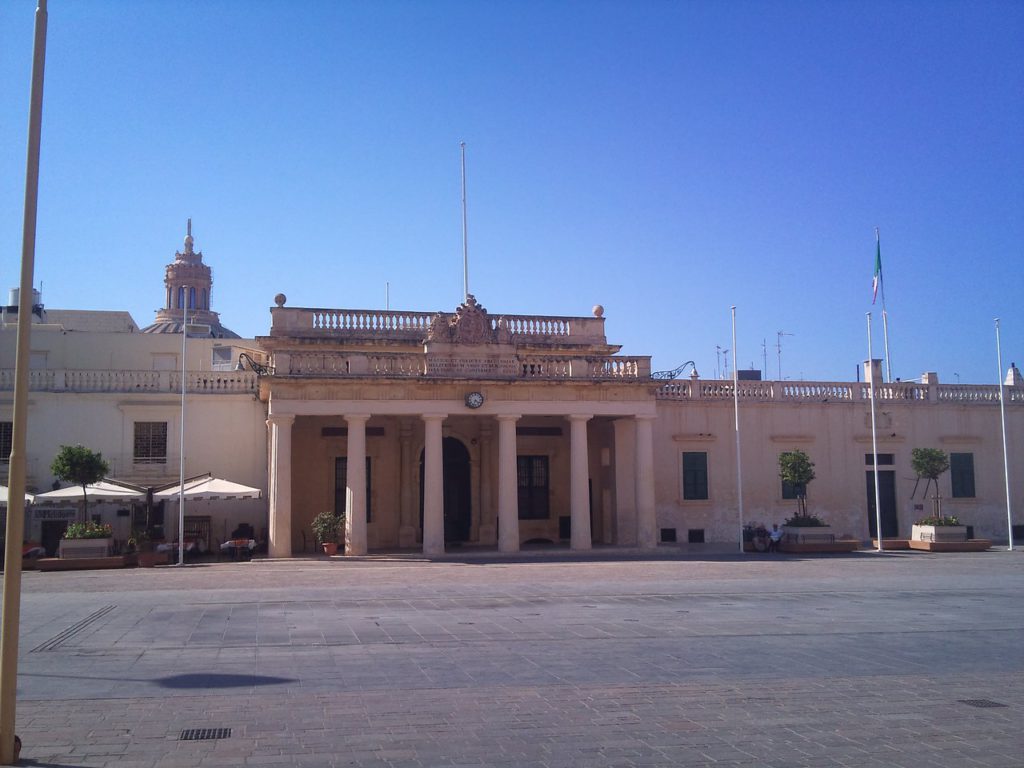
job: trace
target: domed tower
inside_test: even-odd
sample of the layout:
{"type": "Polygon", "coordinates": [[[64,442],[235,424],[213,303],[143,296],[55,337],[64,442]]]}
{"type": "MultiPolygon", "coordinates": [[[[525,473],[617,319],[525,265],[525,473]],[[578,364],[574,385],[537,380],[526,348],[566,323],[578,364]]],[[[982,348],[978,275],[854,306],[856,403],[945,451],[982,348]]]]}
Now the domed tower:
{"type": "MultiPolygon", "coordinates": [[[[176,252],[174,262],[166,266],[165,276],[166,298],[164,308],[157,311],[154,324],[142,329],[142,333],[166,333],[181,334],[186,306],[189,325],[209,325],[211,338],[240,338],[237,334],[222,325],[218,314],[210,309],[210,300],[212,284],[212,273],[210,267],[202,263],[203,253],[194,250],[194,242],[191,231],[191,219],[188,220],[183,252],[176,252]]],[[[190,329],[190,336],[197,335],[190,329]]]]}

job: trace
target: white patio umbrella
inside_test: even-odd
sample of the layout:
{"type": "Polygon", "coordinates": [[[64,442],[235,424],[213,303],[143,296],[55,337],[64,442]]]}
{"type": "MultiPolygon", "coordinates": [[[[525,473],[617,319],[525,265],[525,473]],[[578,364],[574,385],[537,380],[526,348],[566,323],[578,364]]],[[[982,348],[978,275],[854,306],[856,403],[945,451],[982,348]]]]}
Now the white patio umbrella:
{"type": "MultiPolygon", "coordinates": [[[[0,484],[0,506],[6,506],[8,501],[8,487],[0,484]]],[[[25,503],[32,503],[34,499],[34,495],[25,492],[25,503]]]]}
{"type": "MultiPolygon", "coordinates": [[[[184,486],[184,495],[186,499],[193,500],[252,499],[257,499],[261,497],[262,490],[207,475],[186,480],[184,486]]],[[[181,484],[176,484],[171,487],[155,492],[154,499],[161,500],[178,498],[181,494],[181,484]]]]}
{"type": "MultiPolygon", "coordinates": [[[[105,479],[85,487],[85,496],[90,502],[99,501],[144,501],[147,497],[144,489],[135,489],[131,487],[110,481],[105,479]]],[[[69,501],[80,501],[84,498],[82,486],[75,485],[35,495],[36,501],[52,502],[69,501]]]]}

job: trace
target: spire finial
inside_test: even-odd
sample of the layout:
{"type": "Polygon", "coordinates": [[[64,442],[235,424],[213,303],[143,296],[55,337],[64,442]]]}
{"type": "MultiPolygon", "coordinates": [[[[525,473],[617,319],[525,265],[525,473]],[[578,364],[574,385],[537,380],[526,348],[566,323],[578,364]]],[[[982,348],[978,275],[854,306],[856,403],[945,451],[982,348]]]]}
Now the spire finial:
{"type": "Polygon", "coordinates": [[[187,220],[187,233],[184,242],[185,254],[190,255],[193,253],[193,239],[191,231],[191,220],[190,216],[187,220]]]}
{"type": "Polygon", "coordinates": [[[191,219],[190,216],[187,220],[187,235],[191,237],[191,219]]]}

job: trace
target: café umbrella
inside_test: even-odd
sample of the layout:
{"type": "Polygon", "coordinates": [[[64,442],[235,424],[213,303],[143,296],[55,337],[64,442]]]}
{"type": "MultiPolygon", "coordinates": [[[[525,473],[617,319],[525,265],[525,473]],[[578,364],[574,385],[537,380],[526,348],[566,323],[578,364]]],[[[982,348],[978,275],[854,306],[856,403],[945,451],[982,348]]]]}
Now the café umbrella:
{"type": "MultiPolygon", "coordinates": [[[[0,485],[0,506],[6,506],[8,501],[8,487],[4,485],[0,485]]],[[[25,492],[25,503],[32,503],[34,499],[34,495],[25,492]]]]}
{"type": "Polygon", "coordinates": [[[81,501],[85,498],[92,502],[144,501],[146,497],[146,489],[138,486],[133,486],[108,479],[104,479],[93,484],[86,485],[83,493],[83,486],[75,485],[35,495],[36,502],[56,502],[81,501]]]}
{"type": "MultiPolygon", "coordinates": [[[[201,476],[187,479],[184,484],[184,497],[189,500],[219,500],[242,499],[257,499],[261,497],[261,490],[206,474],[201,476]]],[[[182,495],[182,487],[179,482],[173,485],[154,492],[154,500],[167,500],[177,498],[182,495]]]]}

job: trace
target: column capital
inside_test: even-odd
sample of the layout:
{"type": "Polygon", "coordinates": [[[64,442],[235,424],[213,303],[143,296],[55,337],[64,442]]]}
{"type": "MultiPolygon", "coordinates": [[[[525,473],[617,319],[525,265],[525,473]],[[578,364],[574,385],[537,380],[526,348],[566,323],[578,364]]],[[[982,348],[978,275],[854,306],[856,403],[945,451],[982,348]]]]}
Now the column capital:
{"type": "Polygon", "coordinates": [[[449,416],[447,413],[424,413],[420,414],[420,418],[425,422],[432,421],[442,421],[449,416]]]}
{"type": "Polygon", "coordinates": [[[499,422],[516,421],[522,418],[522,414],[498,414],[494,416],[495,420],[499,422]]]}
{"type": "Polygon", "coordinates": [[[584,422],[591,420],[594,416],[591,414],[567,414],[566,417],[569,421],[584,422]]]}
{"type": "Polygon", "coordinates": [[[371,418],[371,414],[346,414],[342,416],[346,422],[350,423],[357,422],[361,422],[365,423],[371,418]]]}
{"type": "Polygon", "coordinates": [[[633,420],[640,421],[649,422],[653,422],[657,420],[657,416],[652,414],[637,414],[633,416],[633,420]]]}
{"type": "Polygon", "coordinates": [[[269,414],[266,422],[267,426],[282,425],[290,425],[294,423],[296,416],[291,414],[269,414]]]}

